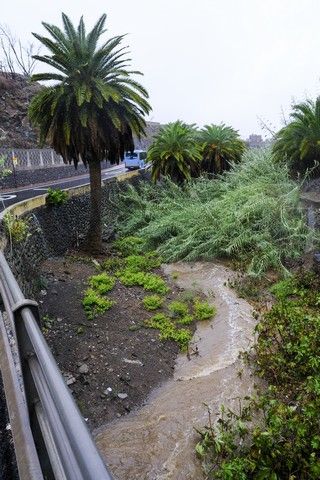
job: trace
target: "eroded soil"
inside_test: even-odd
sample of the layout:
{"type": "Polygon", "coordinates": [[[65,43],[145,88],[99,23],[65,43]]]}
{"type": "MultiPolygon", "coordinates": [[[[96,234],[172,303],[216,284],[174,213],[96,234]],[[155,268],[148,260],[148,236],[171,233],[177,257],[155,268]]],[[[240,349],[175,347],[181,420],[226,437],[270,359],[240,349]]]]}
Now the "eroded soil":
{"type": "MultiPolygon", "coordinates": [[[[142,306],[142,299],[147,293],[137,287],[126,288],[118,282],[108,297],[118,302],[109,311],[91,321],[87,320],[81,303],[89,276],[97,273],[92,262],[77,261],[68,259],[52,259],[42,265],[42,288],[39,298],[46,339],[83,415],[87,420],[90,428],[100,426],[107,422],[128,414],[132,409],[143,404],[150,392],[157,386],[173,375],[175,360],[180,348],[173,342],[160,342],[158,331],[142,327],[143,321],[154,313],[147,312],[142,306]]],[[[167,296],[168,301],[176,298],[182,290],[167,279],[172,291],[167,296]]]]}

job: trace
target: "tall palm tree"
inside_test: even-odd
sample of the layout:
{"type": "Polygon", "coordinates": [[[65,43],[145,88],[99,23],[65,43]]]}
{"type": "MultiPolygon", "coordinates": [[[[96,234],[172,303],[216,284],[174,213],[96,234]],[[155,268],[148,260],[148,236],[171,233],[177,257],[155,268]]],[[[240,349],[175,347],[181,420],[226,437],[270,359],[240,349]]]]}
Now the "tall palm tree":
{"type": "Polygon", "coordinates": [[[276,134],[273,150],[275,157],[278,161],[286,161],[292,171],[302,173],[309,169],[313,168],[316,164],[320,162],[320,96],[315,101],[309,100],[293,106],[293,111],[290,115],[292,120],[276,134]]]}
{"type": "Polygon", "coordinates": [[[55,81],[55,84],[42,89],[31,101],[29,115],[33,124],[39,128],[40,136],[40,143],[49,142],[58,154],[62,155],[65,163],[74,163],[75,168],[80,160],[89,167],[91,194],[90,222],[86,242],[87,247],[91,252],[101,250],[102,245],[101,202],[101,161],[105,159],[117,164],[123,158],[125,150],[134,150],[133,133],[139,137],[144,132],[145,122],[144,117],[151,109],[147,101],[148,95],[145,89],[129,75],[141,73],[127,70],[128,62],[126,47],[119,47],[124,36],[117,36],[107,40],[98,47],[98,42],[104,31],[106,15],[102,15],[91,31],[86,33],[83,18],[80,19],[79,25],[76,29],[67,16],[62,13],[63,31],[55,25],[42,23],[52,38],[43,37],[37,34],[33,34],[51,53],[43,56],[36,55],[34,58],[53,67],[57,72],[42,73],[33,75],[32,81],[55,81]]]}
{"type": "Polygon", "coordinates": [[[201,153],[201,147],[197,143],[195,138],[196,132],[194,125],[188,125],[179,120],[168,124],[161,128],[153,143],[148,151],[147,160],[152,163],[152,177],[154,181],[158,180],[161,174],[171,177],[173,181],[180,183],[186,180],[190,180],[191,177],[198,175],[200,164],[202,158],[201,153]]]}
{"type": "Polygon", "coordinates": [[[212,125],[206,125],[200,130],[198,138],[200,143],[203,145],[203,153],[202,170],[214,174],[220,174],[225,170],[229,170],[232,162],[239,162],[245,149],[245,144],[241,139],[237,131],[231,127],[223,124],[217,125],[210,124],[212,125]]]}

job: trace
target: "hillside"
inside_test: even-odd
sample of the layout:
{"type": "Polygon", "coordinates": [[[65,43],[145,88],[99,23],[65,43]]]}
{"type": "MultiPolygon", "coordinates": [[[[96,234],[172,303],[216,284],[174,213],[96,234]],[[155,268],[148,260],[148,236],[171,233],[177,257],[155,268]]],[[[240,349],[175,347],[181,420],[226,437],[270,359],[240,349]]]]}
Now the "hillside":
{"type": "MultiPolygon", "coordinates": [[[[0,148],[38,148],[36,131],[31,126],[27,116],[28,106],[31,99],[41,88],[41,85],[37,83],[30,83],[28,79],[18,74],[13,78],[0,73],[0,148]]],[[[156,122],[147,122],[146,135],[140,141],[136,139],[135,144],[137,149],[145,149],[150,145],[152,138],[159,130],[160,124],[156,122]]]]}

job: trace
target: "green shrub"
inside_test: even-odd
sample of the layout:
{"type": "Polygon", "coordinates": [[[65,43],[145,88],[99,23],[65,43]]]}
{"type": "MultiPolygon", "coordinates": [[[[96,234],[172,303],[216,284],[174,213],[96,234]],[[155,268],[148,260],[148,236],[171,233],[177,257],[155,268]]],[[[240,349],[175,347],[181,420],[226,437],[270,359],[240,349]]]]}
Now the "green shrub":
{"type": "Polygon", "coordinates": [[[156,268],[160,268],[161,262],[159,257],[154,251],[145,255],[130,255],[126,257],[125,261],[126,267],[130,270],[134,272],[145,271],[149,271],[156,268]]]}
{"type": "Polygon", "coordinates": [[[187,314],[187,315],[182,316],[181,318],[177,319],[177,323],[181,324],[182,325],[189,325],[193,323],[194,319],[192,315],[187,314]]]}
{"type": "Polygon", "coordinates": [[[106,293],[112,290],[114,286],[116,281],[114,277],[112,277],[105,273],[100,273],[102,274],[95,275],[90,277],[88,282],[91,288],[97,291],[101,295],[106,293]]]}
{"type": "Polygon", "coordinates": [[[244,402],[238,412],[222,409],[217,422],[209,421],[209,425],[201,432],[201,440],[197,447],[197,453],[203,460],[208,479],[222,479],[241,478],[250,480],[259,479],[283,479],[316,480],[320,478],[320,441],[319,428],[320,406],[320,318],[317,300],[320,296],[320,282],[317,276],[309,273],[305,275],[299,275],[277,284],[272,289],[277,299],[270,310],[265,314],[256,328],[258,336],[251,358],[255,371],[269,386],[263,392],[244,402]]]}
{"type": "Polygon", "coordinates": [[[84,299],[83,297],[82,304],[88,319],[91,320],[98,315],[103,313],[111,308],[115,303],[115,302],[109,299],[105,298],[100,295],[94,290],[90,288],[85,291],[84,299]]]}
{"type": "Polygon", "coordinates": [[[262,275],[269,269],[276,269],[285,273],[284,259],[297,259],[305,250],[311,239],[318,241],[319,236],[317,232],[312,232],[306,225],[304,213],[300,205],[300,189],[298,184],[291,180],[286,167],[275,163],[270,151],[247,151],[241,163],[236,165],[217,180],[202,178],[196,179],[183,186],[178,186],[169,181],[162,182],[161,186],[142,184],[136,188],[130,187],[120,194],[118,228],[123,235],[139,233],[147,249],[156,249],[166,262],[181,260],[211,260],[218,257],[229,257],[236,260],[252,275],[262,275]]]}
{"type": "Polygon", "coordinates": [[[55,189],[49,188],[47,192],[46,199],[46,204],[49,205],[60,205],[66,202],[68,198],[68,194],[67,192],[60,189],[55,189]]]}
{"type": "Polygon", "coordinates": [[[213,317],[216,313],[216,308],[208,303],[209,302],[202,302],[198,300],[194,300],[194,313],[195,319],[199,321],[203,320],[207,320],[213,317]]]}
{"type": "Polygon", "coordinates": [[[190,341],[192,337],[192,333],[187,329],[178,329],[175,325],[167,316],[160,312],[144,322],[145,326],[159,330],[161,340],[171,340],[177,343],[182,351],[186,350],[190,341]]]}
{"type": "Polygon", "coordinates": [[[183,317],[187,315],[189,311],[188,306],[186,303],[179,301],[172,301],[168,306],[168,308],[171,313],[174,317],[183,317]]]}
{"type": "Polygon", "coordinates": [[[114,273],[124,267],[124,259],[117,257],[111,257],[113,258],[109,258],[103,261],[102,266],[103,269],[108,273],[116,274],[114,273]]]}
{"type": "Polygon", "coordinates": [[[162,306],[164,299],[162,298],[158,295],[152,295],[144,297],[143,302],[144,307],[148,310],[150,311],[158,309],[162,306]]]}
{"type": "Polygon", "coordinates": [[[7,212],[3,218],[5,228],[7,233],[9,234],[10,240],[12,242],[20,243],[27,238],[29,230],[29,226],[27,220],[22,218],[16,217],[9,212],[7,212]]]}
{"type": "Polygon", "coordinates": [[[122,238],[115,241],[113,245],[116,250],[123,256],[126,257],[130,255],[137,255],[141,253],[142,254],[144,241],[139,237],[132,236],[129,236],[122,238]]]}
{"type": "Polygon", "coordinates": [[[164,280],[159,276],[154,274],[141,272],[133,272],[129,269],[125,269],[119,273],[119,279],[123,285],[128,286],[142,286],[145,290],[154,292],[160,294],[166,294],[169,290],[164,280]]]}

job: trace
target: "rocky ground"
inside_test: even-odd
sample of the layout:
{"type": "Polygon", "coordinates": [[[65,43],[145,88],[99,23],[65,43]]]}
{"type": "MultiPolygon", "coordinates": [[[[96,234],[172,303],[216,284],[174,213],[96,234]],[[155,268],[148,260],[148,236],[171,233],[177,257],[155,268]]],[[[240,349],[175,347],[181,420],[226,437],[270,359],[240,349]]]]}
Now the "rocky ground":
{"type": "MultiPolygon", "coordinates": [[[[151,391],[169,377],[172,376],[176,357],[179,350],[174,342],[160,342],[158,331],[142,327],[143,320],[155,313],[148,312],[143,308],[141,302],[146,293],[139,287],[124,287],[119,282],[108,296],[117,302],[110,310],[91,321],[87,320],[81,303],[88,277],[96,273],[93,263],[60,258],[46,261],[42,268],[40,300],[44,333],[49,345],[83,415],[92,429],[103,424],[110,420],[126,415],[136,407],[142,405],[151,391]]],[[[182,291],[167,279],[171,288],[168,300],[175,299],[182,291]]]]}

